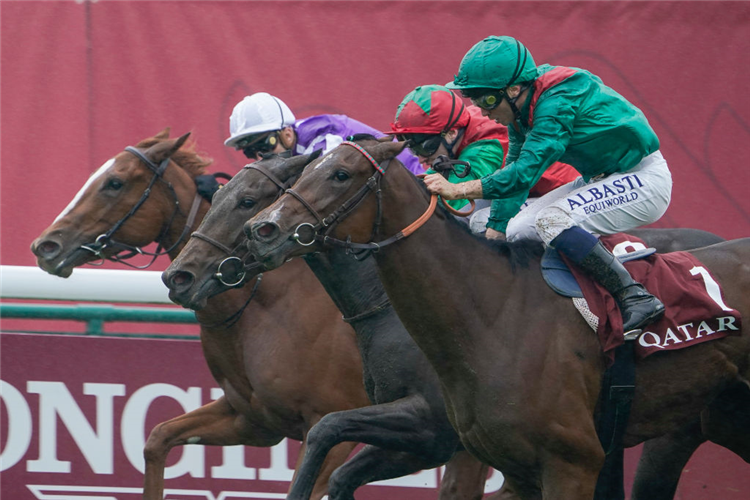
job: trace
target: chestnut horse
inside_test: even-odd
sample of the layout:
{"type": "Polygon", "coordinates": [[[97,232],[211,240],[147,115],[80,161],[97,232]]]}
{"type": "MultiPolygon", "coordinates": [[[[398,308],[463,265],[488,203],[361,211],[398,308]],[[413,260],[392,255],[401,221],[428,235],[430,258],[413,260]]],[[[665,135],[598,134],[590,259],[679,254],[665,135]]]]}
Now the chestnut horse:
{"type": "MultiPolygon", "coordinates": [[[[311,427],[328,413],[369,405],[362,383],[362,368],[353,333],[310,270],[300,261],[281,271],[264,274],[260,285],[231,290],[219,298],[208,300],[196,315],[200,324],[200,339],[210,371],[225,394],[218,400],[154,427],[145,446],[144,499],[161,500],[164,496],[164,469],[169,449],[189,442],[220,446],[243,445],[270,448],[286,437],[304,441],[298,461],[304,456],[306,435],[311,427]]],[[[209,202],[196,196],[196,178],[209,164],[184,143],[189,135],[170,140],[168,128],[152,138],[141,141],[133,151],[120,152],[93,175],[70,206],[31,244],[40,267],[50,273],[66,277],[79,265],[158,240],[173,259],[209,208],[209,202]],[[188,224],[190,207],[195,208],[194,221],[188,224]],[[150,182],[150,195],[143,195],[150,182]]],[[[326,494],[329,474],[346,460],[355,444],[345,442],[330,452],[311,497],[318,499],[326,494]]]]}
{"type": "MultiPolygon", "coordinates": [[[[365,386],[373,406],[332,413],[324,417],[308,435],[306,456],[287,498],[308,499],[320,478],[321,466],[330,449],[344,441],[364,442],[369,444],[332,475],[329,484],[329,499],[351,499],[358,487],[369,482],[403,476],[421,470],[447,464],[440,491],[440,498],[480,499],[488,468],[460,449],[458,436],[448,420],[437,376],[404,328],[389,303],[377,276],[372,258],[359,262],[340,252],[332,255],[310,256],[308,263],[347,320],[353,325],[363,363],[365,386]],[[331,428],[340,430],[336,437],[329,432],[331,428]],[[340,275],[349,276],[347,281],[337,280],[340,275]]],[[[253,214],[270,205],[301,172],[308,160],[302,157],[285,158],[267,155],[263,160],[246,166],[214,196],[213,204],[191,240],[163,274],[173,300],[187,307],[195,307],[212,294],[228,289],[224,282],[234,283],[253,279],[260,268],[249,263],[246,270],[240,266],[244,252],[242,225],[253,214]]]]}
{"type": "MultiPolygon", "coordinates": [[[[343,144],[308,166],[293,190],[244,225],[252,254],[268,269],[275,269],[292,257],[322,250],[322,246],[310,243],[333,239],[350,248],[372,248],[386,292],[403,323],[439,375],[449,416],[467,450],[504,474],[509,492],[520,498],[592,499],[604,454],[595,430],[595,414],[605,362],[598,340],[570,302],[554,293],[543,281],[539,265],[540,244],[491,242],[475,237],[440,209],[414,232],[412,225],[424,212],[430,198],[425,188],[393,158],[405,144],[367,141],[361,145],[343,144]],[[350,242],[368,242],[373,234],[377,245],[350,242]]],[[[625,447],[683,429],[700,416],[706,435],[750,461],[750,433],[728,418],[738,407],[750,408],[746,390],[731,409],[722,393],[750,385],[750,338],[745,328],[739,334],[637,361],[636,390],[624,439],[625,447]],[[734,439],[727,439],[726,429],[738,431],[734,439]]],[[[747,318],[750,310],[750,239],[741,239],[691,251],[722,284],[725,301],[747,318]]]]}

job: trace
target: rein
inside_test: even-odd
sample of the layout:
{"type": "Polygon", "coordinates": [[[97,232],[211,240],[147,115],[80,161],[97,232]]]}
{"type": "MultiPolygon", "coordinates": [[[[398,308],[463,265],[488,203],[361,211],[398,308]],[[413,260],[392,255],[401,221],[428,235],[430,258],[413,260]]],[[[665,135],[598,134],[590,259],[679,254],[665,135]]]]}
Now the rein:
{"type": "Polygon", "coordinates": [[[151,266],[159,256],[168,254],[182,242],[191,229],[198,211],[202,197],[197,192],[187,217],[186,223],[180,236],[169,248],[163,250],[161,240],[170,228],[177,214],[181,212],[179,200],[172,184],[164,179],[163,175],[170,161],[170,155],[157,165],[139,150],[131,146],[127,146],[124,150],[131,153],[144,163],[154,174],[141,197],[129,211],[105,233],[98,236],[92,244],[83,245],[79,248],[92,252],[101,259],[101,263],[92,265],[102,265],[105,260],[119,262],[130,267],[138,269],[145,269],[151,266]],[[158,245],[155,253],[147,252],[140,247],[132,246],[117,241],[112,238],[113,234],[122,227],[127,220],[134,215],[150,196],[153,187],[157,180],[165,183],[173,196],[175,208],[166,227],[157,238],[158,245]],[[153,257],[149,262],[142,266],[137,266],[125,261],[137,255],[148,255],[153,257]],[[115,254],[108,257],[102,254],[106,248],[121,248],[115,254]]]}
{"type": "Polygon", "coordinates": [[[357,192],[327,217],[322,218],[304,198],[292,189],[287,189],[286,193],[291,195],[296,199],[318,220],[318,224],[304,223],[299,224],[290,238],[303,246],[309,246],[317,242],[327,245],[344,248],[348,251],[354,250],[377,251],[408,236],[425,224],[435,211],[437,204],[437,195],[431,195],[429,206],[425,212],[414,222],[396,234],[380,242],[356,243],[351,242],[350,237],[345,240],[340,240],[324,234],[331,230],[334,223],[338,222],[351,214],[370,192],[374,192],[377,198],[377,214],[373,229],[372,240],[376,236],[382,217],[382,200],[380,182],[393,158],[387,158],[381,165],[360,145],[350,141],[346,141],[341,144],[351,146],[361,153],[374,168],[375,172],[357,192]],[[303,241],[299,231],[304,228],[311,230],[313,235],[310,241],[303,241]],[[324,233],[319,232],[325,228],[324,233]]]}
{"type": "Polygon", "coordinates": [[[255,296],[261,283],[263,274],[262,273],[257,275],[255,284],[249,296],[246,301],[239,310],[223,320],[216,323],[208,324],[199,322],[203,327],[210,328],[223,327],[228,328],[237,323],[244,313],[245,310],[255,296]]]}

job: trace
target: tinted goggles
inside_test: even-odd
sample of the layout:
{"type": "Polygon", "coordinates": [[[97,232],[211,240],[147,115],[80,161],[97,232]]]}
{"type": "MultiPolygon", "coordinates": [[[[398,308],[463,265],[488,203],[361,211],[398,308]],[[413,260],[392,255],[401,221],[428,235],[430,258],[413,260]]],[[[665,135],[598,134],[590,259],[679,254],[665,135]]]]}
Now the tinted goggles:
{"type": "Polygon", "coordinates": [[[442,136],[439,134],[411,134],[407,135],[398,135],[397,138],[401,141],[407,141],[407,146],[415,155],[423,157],[429,157],[436,153],[441,144],[442,136]]]}
{"type": "Polygon", "coordinates": [[[498,90],[479,96],[470,98],[473,105],[485,110],[489,111],[494,109],[500,105],[505,94],[505,90],[498,90]]]}
{"type": "Polygon", "coordinates": [[[256,159],[259,153],[266,153],[272,151],[276,146],[278,142],[277,132],[271,132],[247,137],[237,143],[237,149],[241,149],[244,155],[249,159],[256,159]]]}

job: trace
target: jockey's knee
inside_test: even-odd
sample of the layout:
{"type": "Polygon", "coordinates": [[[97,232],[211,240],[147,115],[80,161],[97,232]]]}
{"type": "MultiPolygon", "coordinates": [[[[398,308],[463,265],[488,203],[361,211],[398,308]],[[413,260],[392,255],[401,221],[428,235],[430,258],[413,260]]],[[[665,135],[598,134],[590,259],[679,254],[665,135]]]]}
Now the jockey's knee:
{"type": "Polygon", "coordinates": [[[510,220],[506,229],[506,240],[511,242],[526,239],[541,241],[535,227],[533,219],[525,218],[514,218],[510,220]]]}
{"type": "Polygon", "coordinates": [[[556,206],[548,206],[539,211],[536,216],[534,223],[535,232],[538,234],[537,239],[541,239],[547,245],[559,235],[563,231],[577,225],[572,217],[564,210],[556,206]]]}

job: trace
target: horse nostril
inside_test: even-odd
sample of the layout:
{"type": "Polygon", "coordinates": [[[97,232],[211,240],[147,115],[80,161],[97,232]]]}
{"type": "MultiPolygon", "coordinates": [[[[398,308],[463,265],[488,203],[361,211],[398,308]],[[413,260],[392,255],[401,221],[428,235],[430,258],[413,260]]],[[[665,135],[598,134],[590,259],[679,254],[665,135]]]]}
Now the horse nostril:
{"type": "Polygon", "coordinates": [[[177,271],[172,274],[168,279],[170,288],[175,289],[183,289],[191,286],[194,281],[194,277],[191,272],[181,271],[177,271]]]}
{"type": "Polygon", "coordinates": [[[34,252],[37,256],[48,259],[52,258],[59,254],[61,250],[61,246],[57,243],[50,240],[46,240],[41,242],[35,247],[34,252]]]}
{"type": "Polygon", "coordinates": [[[269,223],[263,223],[255,228],[255,232],[259,237],[267,239],[272,237],[276,232],[278,228],[275,224],[269,223]]]}

